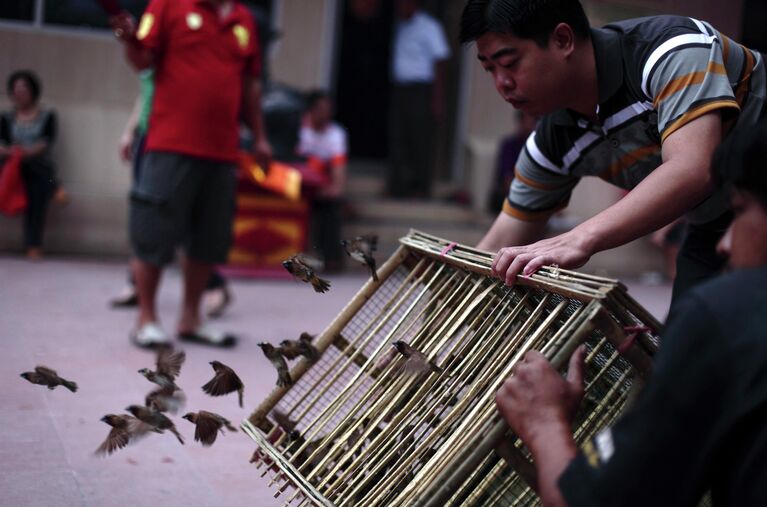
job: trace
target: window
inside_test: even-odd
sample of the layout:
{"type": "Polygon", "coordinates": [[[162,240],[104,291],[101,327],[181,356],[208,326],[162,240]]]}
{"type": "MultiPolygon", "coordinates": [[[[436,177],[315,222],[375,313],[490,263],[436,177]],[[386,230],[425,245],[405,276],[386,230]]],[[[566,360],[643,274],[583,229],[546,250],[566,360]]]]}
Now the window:
{"type": "Polygon", "coordinates": [[[30,22],[34,21],[34,16],[35,0],[21,0],[14,2],[10,1],[0,2],[0,19],[5,20],[22,21],[26,21],[30,22]]]}
{"type": "MultiPolygon", "coordinates": [[[[53,25],[76,26],[90,28],[108,28],[108,16],[94,0],[47,0],[44,5],[43,23],[53,25]]],[[[121,0],[120,5],[131,13],[134,17],[139,18],[148,3],[148,0],[121,0]]]]}
{"type": "MultiPolygon", "coordinates": [[[[95,0],[21,0],[12,1],[0,0],[0,21],[28,22],[35,25],[38,18],[43,25],[73,27],[89,29],[108,29],[107,15],[95,0]],[[38,4],[42,12],[36,13],[38,4]]],[[[244,4],[250,7],[259,19],[260,24],[269,20],[272,0],[244,0],[244,4]]],[[[150,0],[118,0],[120,5],[138,19],[139,19],[150,0]]]]}

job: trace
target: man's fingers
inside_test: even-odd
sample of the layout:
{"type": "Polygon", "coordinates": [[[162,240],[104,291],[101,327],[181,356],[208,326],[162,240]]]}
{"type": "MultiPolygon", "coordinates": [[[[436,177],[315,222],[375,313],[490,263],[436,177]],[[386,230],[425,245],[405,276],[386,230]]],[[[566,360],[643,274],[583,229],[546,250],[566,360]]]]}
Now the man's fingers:
{"type": "Polygon", "coordinates": [[[542,256],[532,258],[529,262],[527,262],[524,269],[521,274],[524,276],[530,276],[536,272],[542,267],[547,264],[551,263],[546,257],[542,256]]]}
{"type": "Polygon", "coordinates": [[[516,256],[507,269],[504,277],[506,285],[513,286],[516,281],[516,276],[522,272],[527,263],[531,260],[532,256],[531,254],[521,254],[516,256]]]}
{"type": "Polygon", "coordinates": [[[570,358],[568,367],[567,378],[568,383],[582,390],[583,382],[583,378],[584,362],[586,354],[586,349],[585,345],[580,345],[573,353],[570,358]]]}

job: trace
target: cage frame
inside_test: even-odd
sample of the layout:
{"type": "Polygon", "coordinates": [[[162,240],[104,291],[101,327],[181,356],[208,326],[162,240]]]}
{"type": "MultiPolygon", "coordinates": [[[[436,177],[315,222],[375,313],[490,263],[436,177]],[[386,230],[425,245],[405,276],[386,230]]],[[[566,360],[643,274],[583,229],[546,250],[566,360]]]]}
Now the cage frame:
{"type": "MultiPolygon", "coordinates": [[[[529,276],[518,276],[515,282],[521,286],[545,291],[582,302],[584,306],[573,325],[575,330],[561,347],[547,356],[555,367],[561,370],[574,349],[597,328],[617,351],[631,364],[638,375],[631,389],[632,393],[638,390],[649,372],[653,355],[657,349],[657,336],[663,325],[628,295],[626,287],[617,280],[548,266],[529,276]],[[632,327],[643,328],[629,334],[626,329],[632,327]]],[[[314,343],[320,354],[335,345],[350,360],[360,363],[367,359],[341,336],[341,332],[367,302],[400,266],[429,259],[472,274],[490,277],[493,254],[453,242],[415,230],[411,230],[394,253],[378,270],[378,282],[370,278],[316,339],[314,343]]],[[[505,452],[506,462],[515,461],[514,469],[528,485],[536,484],[534,469],[507,436],[509,428],[497,415],[469,445],[455,451],[449,464],[429,481],[430,486],[419,494],[411,504],[426,507],[443,506],[475,472],[495,447],[505,452]]],[[[301,467],[296,467],[276,450],[281,441],[271,442],[265,436],[274,427],[267,417],[293,386],[275,387],[242,424],[242,428],[257,444],[264,457],[258,465],[266,467],[265,475],[272,470],[286,481],[275,496],[279,495],[288,484],[296,489],[288,504],[300,493],[303,498],[300,505],[335,506],[301,472],[301,467]]],[[[296,384],[309,370],[313,363],[303,360],[291,367],[290,374],[296,384]]],[[[408,275],[412,276],[419,268],[416,264],[408,275]]]]}

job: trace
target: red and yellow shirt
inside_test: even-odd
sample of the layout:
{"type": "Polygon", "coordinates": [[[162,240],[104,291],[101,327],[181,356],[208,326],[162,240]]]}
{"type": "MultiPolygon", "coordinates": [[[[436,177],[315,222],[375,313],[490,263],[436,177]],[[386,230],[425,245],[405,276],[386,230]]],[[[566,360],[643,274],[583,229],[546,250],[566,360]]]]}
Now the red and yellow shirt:
{"type": "Polygon", "coordinates": [[[257,77],[261,73],[256,28],[251,15],[243,5],[235,1],[229,14],[221,19],[214,4],[206,0],[151,0],[138,26],[137,39],[155,54],[155,91],[147,138],[147,151],[167,151],[216,160],[236,161],[238,157],[238,131],[243,92],[243,78],[247,76],[257,77]]]}

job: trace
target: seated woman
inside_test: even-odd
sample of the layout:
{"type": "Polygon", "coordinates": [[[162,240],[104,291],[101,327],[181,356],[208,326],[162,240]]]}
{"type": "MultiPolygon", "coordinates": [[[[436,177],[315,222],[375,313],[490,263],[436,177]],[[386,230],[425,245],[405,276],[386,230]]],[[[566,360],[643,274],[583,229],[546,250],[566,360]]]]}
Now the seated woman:
{"type": "Polygon", "coordinates": [[[55,173],[55,168],[51,156],[51,148],[56,136],[56,117],[54,111],[40,107],[39,102],[41,91],[39,79],[32,72],[23,70],[14,72],[7,80],[7,92],[13,105],[13,110],[0,113],[0,158],[5,158],[15,150],[20,150],[22,159],[21,172],[27,196],[27,205],[24,218],[24,242],[27,258],[38,259],[42,256],[42,242],[46,211],[52,198],[63,205],[68,199],[66,192],[59,186],[55,173]]]}

